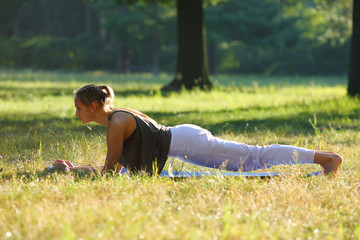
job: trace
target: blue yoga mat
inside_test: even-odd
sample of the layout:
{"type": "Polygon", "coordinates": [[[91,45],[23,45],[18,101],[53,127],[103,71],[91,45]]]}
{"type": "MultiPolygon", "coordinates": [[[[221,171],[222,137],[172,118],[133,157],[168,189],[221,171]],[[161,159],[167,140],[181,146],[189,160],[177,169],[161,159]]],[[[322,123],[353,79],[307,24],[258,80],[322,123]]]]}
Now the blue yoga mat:
{"type": "MultiPolygon", "coordinates": [[[[194,171],[176,171],[170,172],[166,171],[162,171],[159,175],[160,177],[177,178],[201,177],[212,176],[217,176],[238,177],[248,177],[246,178],[257,177],[262,178],[289,175],[289,173],[269,172],[224,172],[218,171],[212,172],[208,171],[204,172],[194,171]]],[[[304,175],[308,177],[313,176],[318,176],[322,174],[322,172],[320,171],[309,173],[304,175]]],[[[122,169],[121,173],[127,173],[127,169],[122,169]]],[[[47,168],[52,171],[55,167],[51,166],[47,168]]]]}
{"type": "Polygon", "coordinates": [[[163,171],[160,173],[160,177],[178,177],[182,178],[187,177],[194,177],[215,176],[219,176],[240,177],[267,177],[278,176],[281,174],[279,173],[263,173],[243,172],[208,172],[188,171],[173,171],[172,173],[167,171],[163,171]]]}
{"type": "MultiPolygon", "coordinates": [[[[289,173],[267,172],[209,172],[187,171],[172,171],[174,172],[170,173],[167,171],[163,171],[160,173],[160,177],[169,177],[178,178],[195,177],[214,176],[218,176],[239,177],[245,177],[249,178],[253,177],[257,177],[261,178],[270,177],[289,175],[289,173]]],[[[308,177],[313,176],[318,176],[322,174],[321,170],[314,172],[304,175],[308,177]]]]}

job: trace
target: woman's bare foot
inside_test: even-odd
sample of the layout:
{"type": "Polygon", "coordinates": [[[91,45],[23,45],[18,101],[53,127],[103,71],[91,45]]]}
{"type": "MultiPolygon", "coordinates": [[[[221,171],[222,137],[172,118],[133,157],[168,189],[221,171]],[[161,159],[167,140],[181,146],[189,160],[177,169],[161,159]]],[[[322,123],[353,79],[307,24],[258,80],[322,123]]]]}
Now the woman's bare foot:
{"type": "Polygon", "coordinates": [[[330,174],[334,174],[335,175],[338,171],[340,164],[341,166],[342,161],[342,157],[339,155],[333,152],[315,151],[314,163],[320,164],[321,167],[324,174],[326,175],[330,174]]]}

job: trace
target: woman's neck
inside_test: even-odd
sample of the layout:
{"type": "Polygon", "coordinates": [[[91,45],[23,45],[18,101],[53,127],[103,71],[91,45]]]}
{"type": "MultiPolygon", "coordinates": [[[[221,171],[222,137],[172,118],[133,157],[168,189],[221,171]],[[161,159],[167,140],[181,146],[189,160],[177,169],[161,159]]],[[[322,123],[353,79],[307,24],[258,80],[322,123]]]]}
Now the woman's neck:
{"type": "Polygon", "coordinates": [[[106,127],[108,127],[109,123],[108,116],[110,114],[111,110],[109,111],[105,111],[101,109],[102,110],[99,110],[96,114],[94,118],[94,122],[95,122],[106,127]]]}

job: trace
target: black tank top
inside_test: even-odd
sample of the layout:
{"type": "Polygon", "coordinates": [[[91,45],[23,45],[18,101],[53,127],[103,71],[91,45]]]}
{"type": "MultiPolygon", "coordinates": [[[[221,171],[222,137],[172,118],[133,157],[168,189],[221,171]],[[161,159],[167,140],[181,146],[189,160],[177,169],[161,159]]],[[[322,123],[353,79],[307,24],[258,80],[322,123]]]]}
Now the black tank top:
{"type": "Polygon", "coordinates": [[[170,128],[160,125],[155,121],[125,110],[115,110],[109,114],[108,119],[110,120],[114,112],[125,112],[131,114],[134,118],[136,122],[136,128],[129,138],[124,141],[122,153],[119,163],[129,171],[134,173],[135,172],[144,171],[151,174],[155,172],[159,174],[162,170],[166,162],[171,140],[171,133],[170,128]]]}

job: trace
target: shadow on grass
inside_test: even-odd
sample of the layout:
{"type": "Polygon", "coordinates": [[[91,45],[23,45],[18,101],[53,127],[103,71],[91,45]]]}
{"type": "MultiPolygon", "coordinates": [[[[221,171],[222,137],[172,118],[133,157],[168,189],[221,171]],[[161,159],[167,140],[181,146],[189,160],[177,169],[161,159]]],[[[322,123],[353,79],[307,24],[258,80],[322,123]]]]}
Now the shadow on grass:
{"type": "Polygon", "coordinates": [[[73,94],[74,89],[70,87],[47,88],[45,87],[29,87],[25,88],[20,86],[18,87],[13,87],[3,86],[0,91],[0,99],[30,99],[34,97],[56,96],[72,96],[73,94]]]}
{"type": "MultiPolygon", "coordinates": [[[[337,102],[343,101],[336,98],[336,100],[312,102],[311,105],[320,106],[315,112],[303,104],[292,104],[288,106],[270,107],[262,107],[258,106],[249,108],[239,108],[234,110],[200,111],[187,111],[179,112],[175,114],[170,112],[145,112],[150,116],[160,123],[164,122],[170,126],[186,123],[196,124],[209,130],[215,135],[219,135],[229,132],[236,134],[257,132],[262,129],[266,131],[279,131],[285,134],[296,134],[301,133],[308,134],[315,133],[309,121],[316,114],[318,121],[317,127],[326,127],[330,124],[335,128],[358,130],[359,126],[354,124],[354,120],[359,119],[360,113],[360,105],[354,106],[348,109],[337,109],[337,102]],[[282,114],[271,114],[257,117],[256,112],[279,112],[282,114]],[[217,121],[216,116],[231,116],[234,120],[225,120],[217,121]],[[286,115],[286,110],[293,108],[292,114],[286,115]],[[333,106],[327,110],[327,105],[333,106]]],[[[49,132],[55,134],[59,134],[75,132],[85,134],[105,134],[106,128],[100,125],[95,124],[91,124],[92,132],[85,126],[81,124],[80,120],[72,116],[64,118],[49,114],[45,112],[37,114],[26,114],[25,116],[15,115],[2,116],[0,119],[0,132],[1,136],[5,136],[17,134],[26,134],[31,131],[37,131],[38,134],[49,132]]]]}
{"type": "Polygon", "coordinates": [[[213,131],[215,135],[220,133],[225,130],[229,132],[239,133],[248,132],[250,133],[262,129],[266,131],[278,131],[287,134],[314,134],[314,128],[310,125],[309,119],[313,120],[314,113],[315,114],[318,122],[316,128],[323,128],[328,127],[330,123],[333,128],[337,128],[353,130],[358,130],[360,127],[354,124],[344,123],[342,119],[352,120],[359,119],[360,110],[346,115],[342,114],[335,110],[331,111],[319,111],[315,113],[304,111],[302,112],[284,117],[278,117],[278,116],[261,119],[255,119],[233,120],[211,125],[209,126],[209,130],[213,131]],[[224,129],[224,125],[227,127],[224,129]]]}
{"type": "MultiPolygon", "coordinates": [[[[42,179],[55,179],[60,175],[67,176],[65,175],[70,175],[70,173],[62,171],[51,171],[46,168],[43,170],[37,170],[32,172],[28,172],[24,171],[13,173],[4,173],[0,175],[0,179],[5,180],[17,179],[21,179],[24,182],[31,182],[36,181],[42,179]]],[[[92,180],[100,179],[98,178],[100,177],[89,174],[82,173],[78,174],[74,174],[70,176],[75,180],[85,180],[83,179],[92,180]]]]}
{"type": "MultiPolygon", "coordinates": [[[[110,177],[114,177],[113,176],[109,174],[103,175],[99,174],[87,173],[84,172],[74,173],[62,171],[49,170],[48,168],[44,168],[43,170],[29,171],[21,171],[13,173],[4,173],[0,174],[0,180],[1,178],[3,180],[20,179],[25,182],[32,182],[41,179],[54,179],[59,176],[68,176],[73,179],[76,180],[95,180],[102,179],[110,177]]],[[[0,169],[0,173],[2,172],[2,169],[0,169]]]]}
{"type": "Polygon", "coordinates": [[[49,177],[52,173],[46,169],[42,170],[38,170],[33,172],[28,172],[24,171],[13,173],[3,173],[2,174],[3,169],[0,169],[0,173],[2,173],[1,176],[0,174],[0,179],[5,180],[10,180],[15,178],[16,179],[20,179],[31,182],[37,179],[44,179],[49,177]]]}
{"type": "Polygon", "coordinates": [[[190,179],[187,177],[178,177],[174,178],[168,177],[161,177],[158,175],[151,175],[144,172],[134,173],[130,175],[124,174],[113,174],[109,173],[105,174],[98,173],[100,174],[80,172],[77,173],[61,171],[50,170],[46,168],[42,170],[37,170],[32,172],[28,171],[22,171],[14,173],[2,173],[2,169],[0,169],[0,180],[5,180],[19,179],[26,183],[34,182],[39,180],[48,179],[56,181],[57,177],[61,176],[64,177],[69,177],[69,181],[81,181],[85,180],[94,181],[100,181],[105,180],[111,178],[121,177],[134,178],[140,178],[146,180],[150,178],[165,178],[170,179],[173,181],[181,181],[185,179],[190,179]]]}
{"type": "Polygon", "coordinates": [[[17,115],[11,115],[3,116],[3,118],[0,118],[0,133],[2,136],[13,135],[26,134],[30,132],[35,132],[35,131],[39,134],[50,132],[56,134],[60,134],[64,132],[74,132],[88,134],[93,132],[94,133],[104,132],[105,127],[98,125],[92,124],[87,127],[81,123],[79,119],[75,117],[58,117],[50,114],[44,113],[40,113],[38,114],[27,114],[22,117],[17,115]]]}
{"type": "MultiPolygon", "coordinates": [[[[76,89],[72,87],[49,87],[51,88],[43,87],[29,87],[25,88],[20,86],[16,87],[3,86],[0,90],[0,99],[8,100],[13,99],[18,99],[29,100],[35,97],[40,98],[48,96],[69,96],[73,97],[75,93],[76,89]]],[[[139,87],[130,89],[126,88],[118,89],[114,89],[115,96],[119,97],[138,96],[152,96],[158,93],[159,90],[155,89],[147,89],[139,85],[139,87]]]]}
{"type": "Polygon", "coordinates": [[[236,134],[240,134],[245,132],[252,133],[262,129],[266,131],[279,131],[288,134],[313,134],[314,130],[308,120],[313,118],[315,113],[317,120],[317,127],[327,127],[330,123],[333,128],[337,128],[353,130],[358,130],[359,126],[351,122],[360,118],[360,105],[352,109],[327,109],[326,105],[335,103],[342,100],[335,100],[328,100],[313,102],[311,104],[316,106],[325,105],[314,112],[302,104],[290,104],[289,106],[269,107],[262,107],[258,106],[250,108],[240,108],[233,110],[201,111],[189,111],[179,112],[175,114],[171,113],[153,112],[147,113],[152,117],[158,121],[164,121],[171,125],[175,125],[184,123],[188,123],[193,115],[201,116],[194,119],[190,122],[203,127],[209,130],[215,135],[231,132],[236,134]],[[299,109],[295,114],[268,116],[270,117],[254,116],[246,117],[246,112],[278,112],[287,108],[294,108],[299,109]],[[214,123],[210,123],[204,119],[210,118],[220,115],[236,115],[237,113],[242,117],[238,120],[227,120],[214,123]]]}

